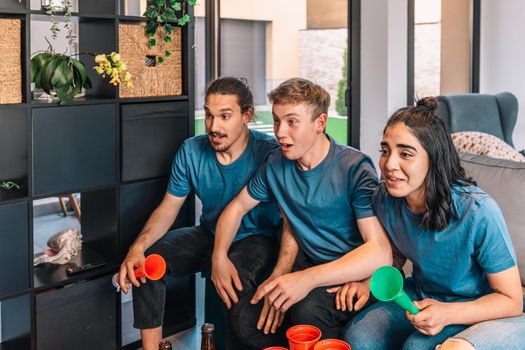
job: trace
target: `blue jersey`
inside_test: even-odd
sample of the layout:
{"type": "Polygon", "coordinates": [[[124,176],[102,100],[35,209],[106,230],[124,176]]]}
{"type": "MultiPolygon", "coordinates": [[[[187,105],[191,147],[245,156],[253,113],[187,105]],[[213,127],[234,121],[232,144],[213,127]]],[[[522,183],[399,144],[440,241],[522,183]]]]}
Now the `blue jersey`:
{"type": "Polygon", "coordinates": [[[510,238],[501,212],[497,204],[491,197],[476,186],[454,186],[451,192],[452,205],[457,217],[452,219],[446,228],[441,231],[431,231],[421,227],[422,214],[415,213],[410,210],[404,198],[397,198],[389,195],[384,184],[381,184],[374,194],[373,204],[378,217],[382,223],[394,244],[414,265],[413,278],[419,298],[431,298],[443,301],[454,301],[473,300],[492,292],[485,274],[501,272],[515,265],[516,259],[510,238]]]}
{"type": "Polygon", "coordinates": [[[327,136],[330,141],[330,149],[324,160],[314,168],[306,171],[300,170],[296,161],[286,159],[280,150],[273,151],[267,162],[248,184],[248,193],[255,199],[261,201],[271,201],[276,199],[288,219],[300,247],[309,258],[316,262],[322,263],[335,260],[363,244],[363,239],[358,229],[356,220],[374,215],[371,200],[372,193],[377,184],[377,176],[372,162],[369,157],[355,149],[337,144],[331,137],[327,136]]]}
{"type": "MultiPolygon", "coordinates": [[[[244,187],[267,158],[271,151],[277,148],[278,144],[272,137],[257,131],[250,130],[248,144],[241,156],[232,163],[227,165],[221,165],[217,159],[215,150],[211,146],[207,135],[199,135],[185,141],[177,153],[172,165],[172,169],[167,191],[174,196],[183,197],[193,190],[202,202],[202,214],[200,218],[200,224],[214,233],[217,221],[224,208],[244,187]]],[[[263,234],[272,235],[277,231],[281,216],[275,202],[259,204],[243,217],[240,227],[236,235],[235,240],[241,239],[252,234],[263,234]]]]}

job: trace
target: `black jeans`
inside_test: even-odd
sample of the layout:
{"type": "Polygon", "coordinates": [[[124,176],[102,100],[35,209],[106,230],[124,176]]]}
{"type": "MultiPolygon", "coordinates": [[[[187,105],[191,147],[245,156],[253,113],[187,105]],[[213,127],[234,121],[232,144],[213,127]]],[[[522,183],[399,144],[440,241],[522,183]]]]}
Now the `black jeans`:
{"type": "MultiPolygon", "coordinates": [[[[184,277],[197,272],[209,271],[211,267],[211,256],[213,248],[214,238],[211,232],[200,226],[177,229],[169,232],[160,240],[147,250],[146,255],[154,253],[162,255],[167,263],[167,274],[174,277],[184,277]]],[[[252,296],[258,284],[262,282],[272,270],[275,264],[278,251],[277,238],[260,235],[253,235],[234,242],[229,251],[228,256],[237,269],[243,288],[243,292],[237,292],[241,301],[252,296]]],[[[163,280],[149,281],[138,288],[132,288],[133,295],[134,327],[141,329],[155,328],[162,325],[165,301],[166,288],[163,280]]],[[[231,321],[231,315],[240,313],[237,309],[245,302],[238,302],[228,313],[231,321]]]]}
{"type": "MultiPolygon", "coordinates": [[[[340,334],[343,328],[348,322],[357,312],[353,311],[341,311],[336,309],[335,304],[335,294],[326,292],[329,287],[320,287],[314,289],[303,299],[294,305],[287,311],[285,319],[282,326],[278,328],[276,333],[265,335],[254,327],[258,319],[263,305],[262,301],[255,305],[249,305],[249,299],[243,301],[244,305],[236,310],[241,314],[236,315],[233,325],[233,329],[237,332],[237,337],[244,343],[249,345],[255,349],[266,347],[273,345],[283,346],[287,347],[288,343],[285,335],[286,329],[293,325],[304,324],[314,325],[322,331],[322,339],[333,338],[340,338],[340,334]]],[[[299,271],[318,264],[311,261],[300,252],[293,266],[293,271],[299,271]]],[[[376,300],[371,296],[366,306],[370,305],[376,300]]]]}

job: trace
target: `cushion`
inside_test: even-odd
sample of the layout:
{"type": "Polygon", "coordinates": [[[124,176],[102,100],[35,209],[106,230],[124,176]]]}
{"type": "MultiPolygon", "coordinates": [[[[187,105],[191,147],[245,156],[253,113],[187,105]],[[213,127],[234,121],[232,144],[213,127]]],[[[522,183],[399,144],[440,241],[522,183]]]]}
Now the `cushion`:
{"type": "Polygon", "coordinates": [[[516,252],[522,285],[525,285],[525,163],[468,154],[460,153],[461,164],[465,169],[467,176],[474,178],[478,186],[494,198],[500,207],[502,211],[516,252]]]}
{"type": "Polygon", "coordinates": [[[516,161],[517,162],[525,162],[525,157],[511,146],[499,138],[495,136],[481,132],[467,131],[457,132],[451,134],[453,143],[458,152],[470,153],[472,154],[516,161]]]}

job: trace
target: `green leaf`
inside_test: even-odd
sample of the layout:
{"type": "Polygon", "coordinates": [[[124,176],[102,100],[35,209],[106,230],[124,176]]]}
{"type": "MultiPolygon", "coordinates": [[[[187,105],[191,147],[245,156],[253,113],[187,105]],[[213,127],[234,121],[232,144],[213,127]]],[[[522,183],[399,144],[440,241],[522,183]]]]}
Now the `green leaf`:
{"type": "Polygon", "coordinates": [[[53,56],[45,51],[34,56],[31,60],[31,81],[35,83],[35,80],[36,76],[53,56]]]}
{"type": "Polygon", "coordinates": [[[158,56],[157,60],[158,58],[158,61],[159,65],[161,62],[162,64],[164,60],[162,56],[158,56]]]}
{"type": "Polygon", "coordinates": [[[40,84],[42,89],[48,94],[53,90],[53,86],[51,81],[57,67],[63,60],[62,57],[64,56],[60,56],[54,55],[48,62],[43,69],[42,75],[41,76],[41,80],[40,84]]]}
{"type": "Polygon", "coordinates": [[[171,55],[171,51],[166,50],[165,52],[165,56],[168,57],[172,56],[171,55]]]}
{"type": "Polygon", "coordinates": [[[86,68],[83,63],[75,59],[71,59],[70,62],[72,63],[74,72],[79,74],[80,80],[80,85],[83,87],[87,79],[87,73],[86,68]]]}
{"type": "Polygon", "coordinates": [[[55,90],[60,101],[61,106],[62,105],[70,101],[73,98],[68,94],[70,86],[59,86],[61,87],[56,87],[55,90]]]}
{"type": "Polygon", "coordinates": [[[149,36],[153,36],[155,33],[158,27],[158,25],[154,22],[148,22],[145,29],[147,35],[149,36]]]}
{"type": "Polygon", "coordinates": [[[80,83],[81,82],[81,78],[78,72],[75,71],[74,75],[73,84],[70,91],[64,96],[64,101],[68,101],[74,98],[77,94],[81,92],[82,86],[80,83]]]}
{"type": "Polygon", "coordinates": [[[180,2],[175,2],[174,6],[173,7],[175,11],[179,11],[183,8],[182,7],[180,2]]]}
{"type": "Polygon", "coordinates": [[[181,17],[178,21],[179,26],[183,26],[189,22],[190,18],[188,14],[185,14],[185,15],[181,17]]]}
{"type": "Polygon", "coordinates": [[[60,87],[70,87],[73,83],[73,79],[74,77],[72,69],[67,60],[62,60],[56,68],[54,73],[51,79],[51,83],[55,89],[55,90],[60,87]]]}
{"type": "Polygon", "coordinates": [[[164,42],[169,43],[172,41],[171,37],[169,36],[165,36],[164,38],[164,42]]]}
{"type": "Polygon", "coordinates": [[[151,46],[155,46],[156,44],[156,39],[154,38],[150,38],[149,41],[149,45],[151,46]]]}

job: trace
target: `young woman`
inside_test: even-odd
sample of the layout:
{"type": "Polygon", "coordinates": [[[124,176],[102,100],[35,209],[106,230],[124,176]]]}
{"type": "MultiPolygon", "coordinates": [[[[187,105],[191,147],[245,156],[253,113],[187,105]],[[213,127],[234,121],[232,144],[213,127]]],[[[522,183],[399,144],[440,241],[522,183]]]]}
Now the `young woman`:
{"type": "MultiPolygon", "coordinates": [[[[416,315],[409,314],[394,303],[377,302],[352,319],[343,335],[353,350],[372,349],[433,349],[447,339],[465,330],[470,325],[489,320],[494,324],[483,323],[480,332],[473,328],[466,331],[466,345],[479,349],[525,349],[525,317],[523,313],[523,295],[514,252],[501,211],[495,201],[466,177],[449,135],[440,119],[435,115],[437,100],[431,96],[418,101],[416,106],[401,108],[390,117],[384,130],[379,163],[383,180],[376,190],[373,201],[375,211],[397,249],[414,264],[413,276],[405,280],[405,290],[421,311],[416,315]],[[487,329],[492,331],[487,338],[487,329]]],[[[367,296],[366,284],[356,285],[348,284],[332,291],[337,292],[338,308],[350,307],[355,293],[361,298],[360,305],[367,296]]]]}

